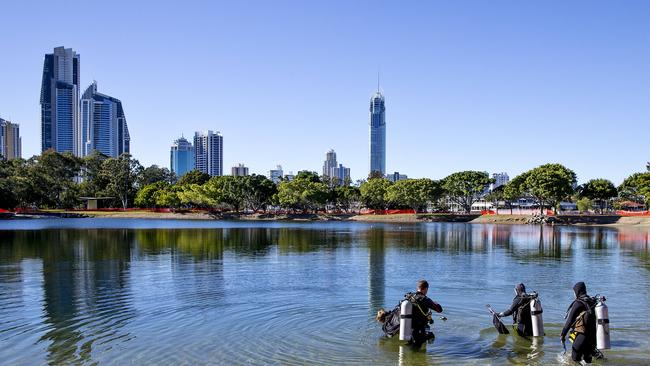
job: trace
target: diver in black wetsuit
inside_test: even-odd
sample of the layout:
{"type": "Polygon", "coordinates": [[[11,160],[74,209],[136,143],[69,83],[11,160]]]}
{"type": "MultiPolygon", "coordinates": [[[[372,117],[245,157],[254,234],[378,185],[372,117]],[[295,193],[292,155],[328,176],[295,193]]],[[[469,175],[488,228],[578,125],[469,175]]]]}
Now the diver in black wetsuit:
{"type": "Polygon", "coordinates": [[[433,322],[431,315],[431,310],[441,313],[443,311],[442,306],[427,297],[429,286],[427,280],[420,280],[417,284],[417,293],[406,293],[405,298],[413,303],[412,328],[412,340],[410,342],[414,348],[419,349],[424,342],[434,338],[433,333],[427,333],[427,325],[433,322]]]}
{"type": "Polygon", "coordinates": [[[588,363],[591,363],[593,354],[596,346],[596,318],[594,309],[595,303],[595,299],[587,295],[587,290],[584,282],[578,282],[573,287],[575,299],[570,306],[565,316],[566,320],[564,327],[561,333],[561,339],[564,344],[568,331],[572,328],[572,338],[575,336],[572,347],[572,359],[577,362],[583,360],[588,363]]]}
{"type": "Polygon", "coordinates": [[[520,283],[515,286],[515,292],[516,296],[514,297],[510,308],[498,314],[499,317],[513,315],[513,324],[517,324],[517,333],[521,336],[533,336],[532,325],[532,318],[529,304],[531,300],[530,296],[526,294],[526,289],[524,283],[520,283]]]}

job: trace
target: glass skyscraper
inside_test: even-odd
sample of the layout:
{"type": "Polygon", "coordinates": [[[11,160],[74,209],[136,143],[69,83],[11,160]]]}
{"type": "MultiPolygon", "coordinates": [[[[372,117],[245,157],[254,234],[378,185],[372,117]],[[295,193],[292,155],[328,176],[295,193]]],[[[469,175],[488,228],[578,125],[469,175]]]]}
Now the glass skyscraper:
{"type": "Polygon", "coordinates": [[[97,91],[97,83],[93,82],[84,92],[80,103],[81,107],[81,122],[79,155],[83,157],[91,153],[96,150],[110,157],[116,157],[124,153],[130,153],[130,137],[124,111],[120,100],[110,96],[102,94],[97,91]]]}
{"type": "Polygon", "coordinates": [[[380,172],[382,176],[386,173],[386,132],[385,109],[385,101],[384,97],[378,89],[377,91],[370,100],[370,124],[369,128],[370,150],[370,173],[375,172],[380,172]]]}
{"type": "Polygon", "coordinates": [[[223,175],[223,137],[219,132],[215,133],[209,130],[202,132],[196,132],[194,138],[195,164],[195,169],[199,170],[212,176],[219,176],[223,175]]]}
{"type": "Polygon", "coordinates": [[[180,137],[172,144],[170,152],[170,169],[178,178],[189,172],[195,169],[195,158],[194,147],[188,140],[183,137],[180,137]]]}
{"type": "Polygon", "coordinates": [[[80,56],[70,48],[56,47],[53,53],[45,55],[43,70],[40,101],[41,107],[41,129],[42,151],[53,149],[58,152],[71,152],[79,156],[81,155],[80,146],[81,137],[78,131],[80,131],[79,104],[80,56]]]}

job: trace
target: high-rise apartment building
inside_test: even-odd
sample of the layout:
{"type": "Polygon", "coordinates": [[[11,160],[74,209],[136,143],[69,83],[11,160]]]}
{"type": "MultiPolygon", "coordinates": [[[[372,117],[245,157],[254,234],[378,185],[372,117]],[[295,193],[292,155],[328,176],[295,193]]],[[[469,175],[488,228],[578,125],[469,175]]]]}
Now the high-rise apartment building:
{"type": "Polygon", "coordinates": [[[40,99],[41,109],[41,137],[42,151],[53,149],[58,152],[71,152],[81,157],[82,140],[79,113],[80,56],[70,48],[55,47],[53,53],[45,55],[42,78],[42,83],[40,99]]]}
{"type": "Polygon", "coordinates": [[[508,183],[509,181],[509,177],[507,173],[503,172],[499,173],[492,173],[492,178],[496,181],[490,185],[490,190],[493,190],[508,183]]]}
{"type": "Polygon", "coordinates": [[[324,162],[322,172],[322,176],[325,177],[331,177],[331,169],[336,168],[337,166],[337,161],[336,152],[332,149],[326,153],[326,159],[324,162]]]}
{"type": "Polygon", "coordinates": [[[214,133],[210,130],[206,131],[196,132],[194,138],[195,164],[195,169],[199,170],[212,176],[219,176],[223,175],[223,136],[218,132],[214,133]]]}
{"type": "Polygon", "coordinates": [[[97,91],[97,83],[93,82],[86,90],[83,94],[80,102],[81,122],[81,128],[80,132],[81,140],[81,147],[79,150],[79,156],[85,156],[90,154],[96,150],[110,157],[116,157],[124,153],[130,153],[130,137],[126,120],[122,104],[119,99],[106,95],[102,94],[97,91]]]}
{"type": "Polygon", "coordinates": [[[248,176],[249,174],[249,168],[244,165],[240,163],[238,166],[235,166],[231,167],[231,175],[234,176],[248,176]]]}
{"type": "Polygon", "coordinates": [[[283,170],[281,165],[277,165],[275,169],[270,170],[269,175],[269,179],[274,182],[272,183],[278,184],[282,181],[283,177],[283,170]]]}
{"type": "Polygon", "coordinates": [[[330,173],[330,177],[335,179],[337,180],[337,184],[341,185],[349,183],[351,181],[350,174],[350,168],[345,167],[341,164],[339,164],[338,167],[331,168],[330,173]]]}
{"type": "Polygon", "coordinates": [[[195,169],[195,154],[193,144],[183,137],[176,139],[173,143],[170,150],[170,169],[178,178],[189,172],[195,169]]]}
{"type": "Polygon", "coordinates": [[[405,180],[409,178],[408,177],[406,174],[401,174],[398,172],[394,172],[394,173],[386,175],[386,178],[390,181],[394,183],[401,180],[405,180]]]}
{"type": "Polygon", "coordinates": [[[370,173],[375,172],[379,172],[383,175],[386,171],[386,132],[385,109],[385,100],[383,94],[378,90],[372,97],[370,101],[370,121],[369,125],[370,155],[370,173]]]}
{"type": "Polygon", "coordinates": [[[0,155],[5,159],[12,159],[21,157],[21,138],[19,132],[19,125],[6,120],[0,118],[0,155]]]}

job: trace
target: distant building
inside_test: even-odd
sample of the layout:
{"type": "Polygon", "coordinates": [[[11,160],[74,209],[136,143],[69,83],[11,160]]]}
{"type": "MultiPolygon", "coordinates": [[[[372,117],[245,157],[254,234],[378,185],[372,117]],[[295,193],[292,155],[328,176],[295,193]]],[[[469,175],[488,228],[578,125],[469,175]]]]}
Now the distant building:
{"type": "Polygon", "coordinates": [[[325,177],[332,177],[331,170],[332,169],[337,167],[337,161],[336,152],[332,149],[326,153],[326,160],[325,160],[323,165],[322,176],[325,177]]]}
{"type": "Polygon", "coordinates": [[[369,125],[370,157],[370,173],[375,172],[379,172],[383,175],[386,174],[386,132],[385,109],[385,101],[384,97],[378,88],[377,92],[372,97],[370,101],[370,121],[369,125]]]}
{"type": "Polygon", "coordinates": [[[283,176],[283,170],[281,165],[277,165],[275,169],[270,170],[269,175],[269,179],[275,183],[275,184],[279,184],[282,180],[283,176]]]}
{"type": "Polygon", "coordinates": [[[496,181],[490,185],[490,190],[493,190],[508,183],[509,181],[509,177],[507,173],[503,172],[499,173],[492,173],[492,178],[496,181]]]}
{"type": "Polygon", "coordinates": [[[79,156],[83,157],[88,155],[95,151],[100,152],[110,157],[116,157],[124,153],[130,153],[130,136],[122,104],[119,99],[106,95],[102,94],[97,91],[97,83],[93,82],[85,91],[82,96],[80,104],[81,119],[80,144],[81,147],[77,149],[79,156]]]}
{"type": "Polygon", "coordinates": [[[350,174],[350,168],[345,167],[341,164],[339,164],[339,166],[330,169],[330,175],[328,175],[332,178],[336,178],[337,179],[337,183],[340,185],[347,183],[351,181],[350,174]]]}
{"type": "Polygon", "coordinates": [[[386,178],[393,183],[401,180],[405,180],[408,179],[407,175],[403,174],[398,173],[400,172],[395,172],[392,174],[386,175],[386,178]]]}
{"type": "Polygon", "coordinates": [[[210,130],[206,131],[196,132],[194,138],[195,168],[211,176],[223,176],[223,136],[218,132],[214,133],[210,130]]]}
{"type": "Polygon", "coordinates": [[[249,168],[240,163],[238,166],[233,166],[231,169],[231,175],[234,176],[248,176],[249,174],[249,168]]]}
{"type": "Polygon", "coordinates": [[[289,182],[294,180],[295,178],[295,176],[291,170],[289,173],[284,176],[284,180],[289,181],[289,182]]]}
{"type": "Polygon", "coordinates": [[[82,140],[79,114],[80,62],[80,56],[70,48],[55,47],[53,53],[45,55],[42,77],[42,83],[40,99],[41,109],[41,148],[43,152],[49,149],[53,149],[58,152],[70,152],[81,157],[82,140]]]}
{"type": "Polygon", "coordinates": [[[21,157],[21,139],[19,131],[19,125],[6,120],[0,118],[0,155],[5,159],[12,159],[21,157]]]}
{"type": "Polygon", "coordinates": [[[195,154],[193,144],[183,137],[176,139],[173,143],[170,150],[170,169],[178,178],[189,172],[195,169],[195,154]]]}

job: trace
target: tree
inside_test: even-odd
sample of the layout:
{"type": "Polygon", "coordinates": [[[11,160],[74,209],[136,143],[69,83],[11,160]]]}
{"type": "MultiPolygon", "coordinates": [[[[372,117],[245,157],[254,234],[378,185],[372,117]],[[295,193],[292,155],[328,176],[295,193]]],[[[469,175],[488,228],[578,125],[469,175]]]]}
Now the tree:
{"type": "Polygon", "coordinates": [[[585,198],[598,202],[598,207],[600,208],[600,212],[603,213],[603,210],[608,208],[608,204],[609,200],[617,196],[618,192],[615,186],[611,181],[604,179],[592,179],[578,188],[578,197],[585,198]]]}
{"type": "Polygon", "coordinates": [[[314,172],[300,172],[293,181],[282,181],[278,186],[277,198],[279,203],[282,207],[294,210],[301,210],[304,212],[311,210],[317,210],[324,207],[328,196],[328,188],[326,184],[321,182],[319,177],[314,172]]]}
{"type": "Polygon", "coordinates": [[[156,165],[151,165],[143,170],[139,177],[138,185],[142,187],[158,182],[164,182],[170,184],[175,183],[176,178],[173,172],[166,168],[161,168],[156,165]]]}
{"type": "Polygon", "coordinates": [[[384,178],[371,178],[360,186],[361,201],[366,208],[373,210],[385,210],[388,202],[386,198],[387,191],[391,184],[391,182],[384,178]]]}
{"type": "Polygon", "coordinates": [[[160,191],[168,188],[169,184],[163,181],[159,181],[145,186],[140,189],[137,193],[135,197],[134,204],[139,207],[152,208],[156,206],[157,202],[157,196],[160,191]]]}
{"type": "Polygon", "coordinates": [[[243,178],[243,198],[245,206],[255,212],[261,209],[265,210],[267,205],[270,203],[273,196],[277,191],[277,186],[269,179],[266,176],[253,174],[254,175],[248,176],[243,178]]]}
{"type": "Polygon", "coordinates": [[[493,181],[486,172],[472,171],[464,171],[451,174],[442,180],[442,187],[452,202],[457,204],[468,214],[471,210],[472,204],[476,201],[489,185],[493,181]]]}
{"type": "Polygon", "coordinates": [[[208,174],[195,169],[183,175],[178,181],[178,185],[182,185],[195,184],[202,185],[209,181],[210,177],[208,174]]]}
{"type": "Polygon", "coordinates": [[[593,208],[593,207],[592,203],[590,199],[586,197],[583,197],[576,202],[577,207],[581,214],[582,213],[587,212],[593,208]]]}
{"type": "Polygon", "coordinates": [[[3,159],[0,155],[0,208],[7,209],[13,209],[19,204],[15,189],[15,171],[13,163],[3,159]]]}
{"type": "Polygon", "coordinates": [[[381,179],[385,178],[384,174],[380,171],[374,170],[370,172],[368,176],[368,180],[375,179],[381,179]]]}
{"type": "Polygon", "coordinates": [[[496,212],[496,214],[498,214],[499,204],[502,200],[505,200],[505,187],[506,186],[502,185],[500,186],[495,188],[490,191],[485,197],[486,201],[488,201],[492,203],[495,208],[496,212]]]}
{"type": "Polygon", "coordinates": [[[637,173],[633,174],[624,180],[624,182],[620,185],[618,189],[620,197],[626,199],[641,203],[645,203],[647,207],[650,207],[650,172],[646,173],[637,173]]]}
{"type": "Polygon", "coordinates": [[[342,185],[344,186],[339,186],[334,189],[336,200],[336,206],[340,209],[349,212],[353,204],[359,202],[361,196],[359,188],[354,186],[348,185],[342,185]]]}
{"type": "Polygon", "coordinates": [[[126,153],[116,158],[109,158],[103,162],[101,172],[102,179],[106,179],[107,183],[105,194],[116,197],[120,202],[123,209],[127,208],[130,202],[134,199],[138,186],[138,179],[143,169],[139,162],[132,158],[130,154],[126,153]]]}
{"type": "Polygon", "coordinates": [[[425,209],[428,203],[439,199],[443,192],[439,182],[426,178],[421,179],[411,179],[401,180],[389,186],[386,193],[386,198],[389,203],[396,206],[405,206],[411,208],[416,213],[425,209]]]}
{"type": "Polygon", "coordinates": [[[166,188],[159,190],[155,193],[156,204],[157,206],[166,207],[173,209],[180,207],[181,203],[180,199],[177,193],[177,186],[167,186],[166,188]]]}
{"type": "Polygon", "coordinates": [[[101,174],[101,169],[103,162],[109,158],[108,156],[96,150],[95,149],[92,153],[83,158],[81,175],[84,179],[80,184],[80,195],[87,197],[99,197],[105,190],[108,182],[101,174]]]}
{"type": "Polygon", "coordinates": [[[540,202],[540,212],[544,213],[544,204],[552,206],[556,212],[559,202],[570,197],[574,190],[573,188],[576,183],[576,174],[571,170],[559,164],[546,164],[528,171],[525,186],[526,190],[540,202]]]}
{"type": "Polygon", "coordinates": [[[64,153],[59,153],[52,150],[48,150],[39,156],[32,157],[27,162],[22,171],[23,178],[29,181],[25,187],[27,190],[29,198],[25,197],[38,207],[70,208],[78,204],[78,189],[77,184],[73,180],[79,172],[81,167],[81,159],[68,152],[64,153]]]}

